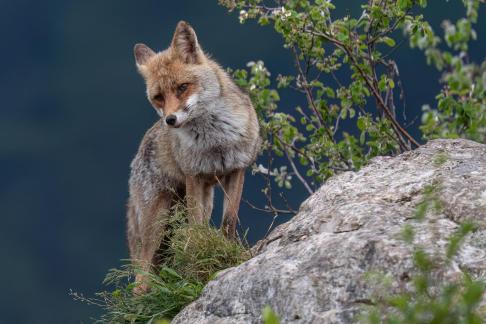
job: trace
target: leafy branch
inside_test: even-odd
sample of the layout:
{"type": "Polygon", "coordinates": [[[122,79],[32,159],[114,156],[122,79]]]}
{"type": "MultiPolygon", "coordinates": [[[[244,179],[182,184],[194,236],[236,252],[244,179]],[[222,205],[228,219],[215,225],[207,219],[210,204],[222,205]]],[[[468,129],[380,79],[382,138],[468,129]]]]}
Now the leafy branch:
{"type": "MultiPolygon", "coordinates": [[[[247,69],[232,72],[236,83],[248,91],[258,113],[264,139],[263,148],[271,164],[254,166],[254,172],[274,179],[278,186],[288,189],[297,182],[309,195],[328,178],[337,173],[359,169],[370,159],[379,155],[396,155],[420,146],[419,140],[413,137],[408,129],[420,116],[413,116],[411,123],[406,120],[405,93],[398,66],[394,58],[400,46],[408,41],[411,47],[423,50],[428,61],[444,73],[440,81],[445,86],[437,98],[437,109],[425,105],[420,128],[425,139],[440,137],[463,137],[486,142],[486,86],[483,81],[486,77],[486,61],[480,65],[471,63],[467,52],[469,42],[477,38],[473,26],[477,22],[479,7],[483,1],[475,0],[462,0],[466,15],[454,23],[444,20],[444,37],[438,37],[421,13],[427,5],[427,0],[373,0],[361,1],[362,14],[356,17],[334,15],[335,4],[326,0],[296,0],[274,1],[252,0],[218,0],[231,11],[239,10],[240,23],[254,18],[261,25],[271,25],[282,38],[284,47],[291,52],[296,72],[291,75],[277,75],[273,79],[262,61],[250,62],[247,69]],[[302,104],[292,108],[280,101],[280,92],[296,91],[302,104]],[[403,106],[403,115],[397,115],[397,106],[403,106]],[[441,44],[442,39],[449,49],[445,49],[441,44]],[[282,166],[273,167],[274,163],[282,166]]],[[[273,213],[285,209],[272,198],[271,184],[268,180],[264,190],[268,203],[263,209],[273,213]]]]}

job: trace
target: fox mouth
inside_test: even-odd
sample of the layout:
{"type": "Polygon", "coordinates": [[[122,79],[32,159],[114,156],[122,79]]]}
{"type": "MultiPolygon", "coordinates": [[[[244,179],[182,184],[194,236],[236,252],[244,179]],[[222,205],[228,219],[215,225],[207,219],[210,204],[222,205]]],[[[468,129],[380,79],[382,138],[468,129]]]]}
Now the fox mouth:
{"type": "Polygon", "coordinates": [[[173,128],[177,129],[183,127],[187,122],[187,120],[185,120],[182,122],[177,124],[177,123],[173,125],[168,125],[170,124],[165,123],[169,128],[173,128]]]}
{"type": "Polygon", "coordinates": [[[165,123],[168,127],[173,128],[180,128],[184,126],[189,120],[189,113],[185,110],[187,109],[182,109],[180,110],[172,113],[165,117],[165,123]]]}

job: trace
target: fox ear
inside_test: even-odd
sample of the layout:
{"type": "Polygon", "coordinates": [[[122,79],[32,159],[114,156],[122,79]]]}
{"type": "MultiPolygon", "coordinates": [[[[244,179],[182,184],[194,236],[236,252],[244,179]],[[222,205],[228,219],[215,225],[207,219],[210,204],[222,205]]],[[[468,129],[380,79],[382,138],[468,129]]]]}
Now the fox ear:
{"type": "Polygon", "coordinates": [[[150,58],[155,55],[155,52],[146,45],[144,44],[139,43],[134,46],[134,53],[137,66],[138,67],[140,68],[145,65],[150,58]]]}
{"type": "Polygon", "coordinates": [[[194,30],[188,23],[184,21],[180,21],[177,26],[174,34],[171,47],[172,46],[181,59],[186,63],[191,64],[197,64],[201,63],[204,56],[203,52],[200,47],[197,38],[196,34],[194,30]]]}

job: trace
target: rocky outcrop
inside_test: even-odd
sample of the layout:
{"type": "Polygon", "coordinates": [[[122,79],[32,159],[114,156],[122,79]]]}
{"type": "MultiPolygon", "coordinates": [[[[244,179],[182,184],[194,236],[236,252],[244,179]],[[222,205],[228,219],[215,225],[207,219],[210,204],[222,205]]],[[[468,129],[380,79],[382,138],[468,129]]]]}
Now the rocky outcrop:
{"type": "Polygon", "coordinates": [[[415,227],[417,244],[423,244],[431,253],[442,254],[448,238],[462,222],[471,221],[478,225],[478,230],[468,237],[452,265],[434,274],[440,281],[453,280],[464,270],[481,277],[486,275],[486,145],[464,140],[434,140],[416,150],[394,157],[378,157],[358,172],[347,172],[331,178],[314,194],[303,203],[298,214],[291,221],[276,228],[265,241],[259,243],[258,254],[240,266],[226,270],[208,284],[200,298],[188,306],[174,319],[173,323],[261,323],[262,308],[268,304],[281,318],[283,323],[352,323],[375,289],[365,277],[370,271],[387,273],[394,280],[393,290],[407,288],[414,270],[410,246],[400,238],[405,223],[415,227]],[[434,213],[429,213],[421,223],[414,218],[418,204],[423,201],[426,191],[432,189],[434,197],[442,203],[442,208],[434,213]]]}

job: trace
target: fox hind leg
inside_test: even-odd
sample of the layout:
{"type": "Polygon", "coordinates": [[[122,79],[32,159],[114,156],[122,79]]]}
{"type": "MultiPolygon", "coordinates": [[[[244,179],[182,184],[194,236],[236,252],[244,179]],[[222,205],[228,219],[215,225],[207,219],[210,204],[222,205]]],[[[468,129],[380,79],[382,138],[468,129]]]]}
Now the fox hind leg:
{"type": "Polygon", "coordinates": [[[130,259],[134,260],[139,259],[141,241],[140,238],[140,233],[139,228],[138,219],[140,215],[137,215],[137,211],[130,200],[127,205],[127,238],[129,251],[130,259]]]}
{"type": "Polygon", "coordinates": [[[161,244],[169,215],[170,209],[173,203],[173,195],[170,193],[164,192],[159,195],[157,200],[151,205],[141,217],[139,226],[140,240],[139,252],[137,257],[134,261],[135,263],[140,269],[142,273],[136,275],[135,281],[140,284],[134,289],[135,294],[140,294],[150,290],[146,282],[146,273],[149,272],[157,259],[157,253],[161,244]]]}

